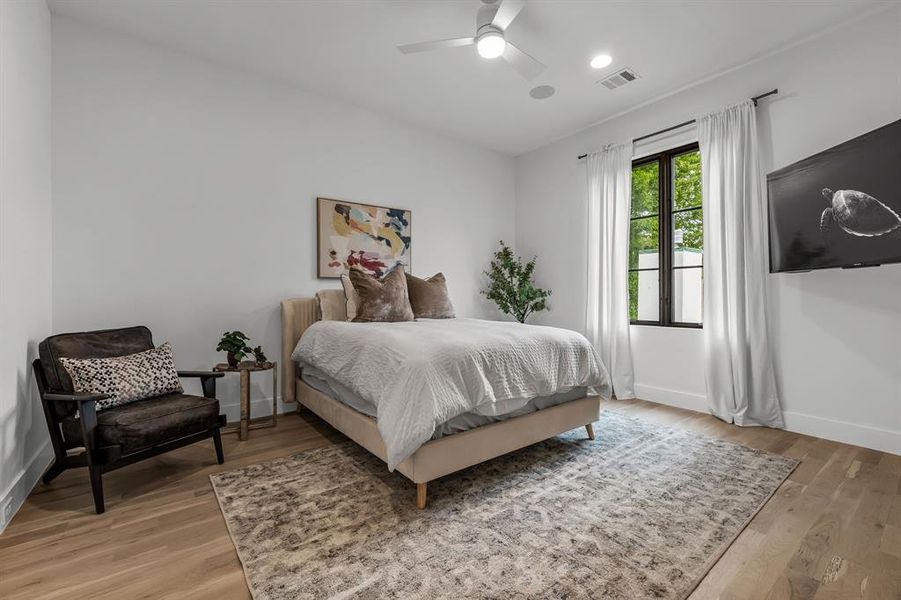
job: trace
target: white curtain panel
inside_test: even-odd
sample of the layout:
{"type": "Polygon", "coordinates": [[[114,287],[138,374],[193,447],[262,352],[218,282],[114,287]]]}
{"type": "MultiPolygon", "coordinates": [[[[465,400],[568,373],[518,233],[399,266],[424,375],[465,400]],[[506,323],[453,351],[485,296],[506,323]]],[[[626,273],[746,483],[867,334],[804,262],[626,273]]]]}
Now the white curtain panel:
{"type": "Polygon", "coordinates": [[[703,333],[705,345],[707,395],[711,413],[723,420],[744,426],[751,425],[784,426],[768,339],[765,280],[766,266],[766,217],[761,173],[759,169],[755,106],[749,100],[697,119],[702,164],[704,255],[703,333]]]}
{"type": "Polygon", "coordinates": [[[588,261],[586,334],[610,373],[614,393],[618,399],[634,398],[634,381],[629,330],[628,297],[628,257],[631,193],[631,173],[632,147],[631,143],[608,147],[587,157],[588,189],[588,261]]]}

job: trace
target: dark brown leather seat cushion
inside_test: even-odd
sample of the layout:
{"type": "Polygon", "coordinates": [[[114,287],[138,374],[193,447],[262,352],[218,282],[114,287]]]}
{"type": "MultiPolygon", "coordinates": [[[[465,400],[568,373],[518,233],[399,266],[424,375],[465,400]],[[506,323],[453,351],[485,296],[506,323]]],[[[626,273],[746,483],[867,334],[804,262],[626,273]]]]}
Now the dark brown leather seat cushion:
{"type": "MultiPolygon", "coordinates": [[[[219,423],[219,402],[215,399],[183,394],[170,394],[135,402],[97,412],[97,426],[95,433],[98,447],[119,445],[122,453],[126,454],[213,428],[219,423]]],[[[63,434],[68,446],[72,447],[82,444],[81,424],[73,416],[62,421],[63,434]]]]}

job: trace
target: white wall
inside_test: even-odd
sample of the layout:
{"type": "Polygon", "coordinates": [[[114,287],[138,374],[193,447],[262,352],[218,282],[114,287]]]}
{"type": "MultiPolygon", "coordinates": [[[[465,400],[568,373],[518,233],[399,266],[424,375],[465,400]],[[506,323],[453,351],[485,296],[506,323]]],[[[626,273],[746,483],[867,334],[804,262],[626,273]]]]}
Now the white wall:
{"type": "MultiPolygon", "coordinates": [[[[776,87],[780,95],[761,102],[758,112],[764,167],[767,173],[901,117],[901,6],[847,26],[517,158],[516,163],[516,242],[519,252],[539,255],[539,282],[554,290],[553,311],[540,317],[542,322],[580,330],[584,329],[586,169],[576,156],[604,145],[648,133],[776,87]],[[856,40],[852,45],[838,40],[856,40]]],[[[779,379],[788,429],[901,453],[901,264],[854,271],[832,270],[801,274],[775,274],[768,277],[771,299],[770,315],[779,379]]],[[[703,410],[705,393],[701,331],[634,326],[632,332],[637,394],[646,399],[703,410]]]]}
{"type": "MultiPolygon", "coordinates": [[[[454,303],[460,315],[478,315],[490,310],[478,293],[482,271],[499,239],[513,240],[514,166],[511,158],[269,80],[56,17],[53,28],[53,329],[64,331],[147,323],[158,342],[172,341],[179,368],[207,368],[225,358],[214,350],[221,332],[240,328],[277,359],[280,347],[279,300],[312,294],[322,287],[338,286],[337,281],[316,279],[315,197],[322,196],[412,209],[414,274],[426,276],[440,270],[446,274],[454,303]]],[[[237,379],[230,377],[220,387],[225,404],[236,403],[237,379]]],[[[271,379],[261,375],[253,393],[258,399],[270,394],[271,379]]]]}
{"type": "Polygon", "coordinates": [[[14,513],[40,476],[50,457],[49,439],[29,363],[36,355],[36,344],[50,333],[51,317],[51,132],[50,128],[51,98],[51,18],[44,0],[0,1],[0,329],[2,336],[0,347],[0,532],[7,523],[5,508],[14,513]]]}

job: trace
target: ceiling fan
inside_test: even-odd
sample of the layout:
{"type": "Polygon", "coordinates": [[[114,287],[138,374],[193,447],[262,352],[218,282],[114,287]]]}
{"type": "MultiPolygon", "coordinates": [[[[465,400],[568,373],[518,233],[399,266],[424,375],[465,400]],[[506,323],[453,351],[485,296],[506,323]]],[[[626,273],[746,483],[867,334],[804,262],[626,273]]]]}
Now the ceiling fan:
{"type": "Polygon", "coordinates": [[[532,80],[548,68],[543,64],[514,45],[505,38],[505,31],[524,6],[524,0],[482,0],[484,5],[479,8],[476,19],[476,36],[397,45],[398,49],[405,54],[409,54],[454,47],[475,45],[480,56],[487,59],[502,58],[527,80],[532,80]]]}

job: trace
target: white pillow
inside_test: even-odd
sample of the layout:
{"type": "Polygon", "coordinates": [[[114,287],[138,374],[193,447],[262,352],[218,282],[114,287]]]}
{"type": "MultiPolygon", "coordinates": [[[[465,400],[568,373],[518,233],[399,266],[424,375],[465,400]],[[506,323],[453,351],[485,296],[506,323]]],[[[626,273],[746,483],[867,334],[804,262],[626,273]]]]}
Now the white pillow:
{"type": "Polygon", "coordinates": [[[351,321],[356,317],[357,307],[359,300],[358,295],[350,279],[348,274],[341,274],[341,281],[344,289],[346,300],[346,309],[347,321],[351,321]]]}

